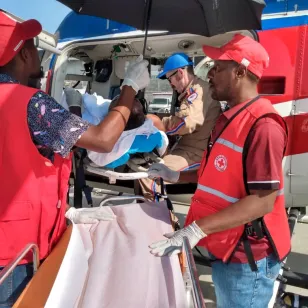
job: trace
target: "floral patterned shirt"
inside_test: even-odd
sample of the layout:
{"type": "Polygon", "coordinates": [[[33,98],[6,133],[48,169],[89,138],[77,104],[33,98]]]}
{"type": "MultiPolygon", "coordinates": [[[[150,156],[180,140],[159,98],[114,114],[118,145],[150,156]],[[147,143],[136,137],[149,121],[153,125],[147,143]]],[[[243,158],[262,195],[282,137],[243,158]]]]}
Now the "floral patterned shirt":
{"type": "MultiPolygon", "coordinates": [[[[39,152],[45,157],[53,161],[54,153],[59,153],[62,157],[66,157],[81,136],[89,127],[89,123],[83,120],[79,117],[66,110],[51,97],[45,93],[39,90],[33,96],[29,102],[27,112],[29,129],[34,143],[37,147],[39,152]]],[[[19,82],[5,74],[0,74],[0,83],[17,83],[19,82]]]]}

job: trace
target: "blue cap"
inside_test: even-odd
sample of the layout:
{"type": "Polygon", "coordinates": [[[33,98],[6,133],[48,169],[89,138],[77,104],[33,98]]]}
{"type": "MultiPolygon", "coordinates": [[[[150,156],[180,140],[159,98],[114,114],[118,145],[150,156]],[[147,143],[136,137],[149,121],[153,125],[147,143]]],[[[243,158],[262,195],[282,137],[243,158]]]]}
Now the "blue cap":
{"type": "Polygon", "coordinates": [[[157,77],[157,78],[162,79],[166,79],[166,74],[170,71],[174,70],[188,66],[193,66],[193,63],[185,53],[176,53],[172,55],[166,60],[163,70],[157,77]]]}

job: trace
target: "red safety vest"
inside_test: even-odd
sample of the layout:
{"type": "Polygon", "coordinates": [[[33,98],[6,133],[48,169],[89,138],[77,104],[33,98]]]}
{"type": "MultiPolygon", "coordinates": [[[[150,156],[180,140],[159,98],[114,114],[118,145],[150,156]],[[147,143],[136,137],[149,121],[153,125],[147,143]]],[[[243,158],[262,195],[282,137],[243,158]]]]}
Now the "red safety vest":
{"type": "MultiPolygon", "coordinates": [[[[249,194],[244,177],[245,171],[245,164],[243,160],[243,153],[245,150],[245,142],[250,131],[258,119],[267,115],[273,114],[277,115],[277,120],[287,132],[286,126],[283,120],[277,113],[268,99],[254,99],[247,104],[232,117],[219,136],[213,143],[211,147],[206,152],[199,171],[199,176],[197,189],[192,199],[192,203],[186,221],[186,226],[194,221],[220,211],[225,208],[243,198],[249,194]]],[[[263,229],[269,240],[277,257],[280,261],[284,259],[290,251],[291,239],[285,207],[285,201],[283,191],[283,174],[281,169],[280,188],[272,212],[266,215],[261,219],[263,229]]],[[[245,226],[243,225],[238,227],[223,231],[211,234],[199,242],[198,245],[203,246],[218,259],[221,259],[224,263],[229,261],[239,242],[245,235],[245,226]]]]}
{"type": "MultiPolygon", "coordinates": [[[[16,84],[0,84],[0,172],[1,176],[0,189],[0,266],[4,266],[13,258],[29,243],[37,243],[40,251],[40,259],[44,259],[49,253],[64,231],[66,227],[65,213],[69,179],[71,168],[71,157],[65,159],[55,154],[54,164],[39,153],[33,142],[29,131],[27,119],[27,107],[30,100],[37,90],[16,84]]],[[[31,253],[26,258],[22,260],[20,264],[32,262],[31,253]]]]}

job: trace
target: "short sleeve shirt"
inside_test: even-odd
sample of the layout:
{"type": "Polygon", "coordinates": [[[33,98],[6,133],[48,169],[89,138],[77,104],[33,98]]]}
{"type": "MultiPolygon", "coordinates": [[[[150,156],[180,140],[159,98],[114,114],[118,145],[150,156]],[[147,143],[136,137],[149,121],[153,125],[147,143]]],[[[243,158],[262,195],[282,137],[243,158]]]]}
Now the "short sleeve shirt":
{"type": "MultiPolygon", "coordinates": [[[[28,124],[31,136],[33,141],[41,155],[53,161],[54,153],[57,153],[63,157],[66,157],[81,136],[89,127],[89,123],[65,109],[51,97],[45,93],[39,90],[33,96],[29,102],[27,110],[28,124]]],[[[17,83],[19,82],[5,74],[0,74],[0,83],[17,83]]]]}

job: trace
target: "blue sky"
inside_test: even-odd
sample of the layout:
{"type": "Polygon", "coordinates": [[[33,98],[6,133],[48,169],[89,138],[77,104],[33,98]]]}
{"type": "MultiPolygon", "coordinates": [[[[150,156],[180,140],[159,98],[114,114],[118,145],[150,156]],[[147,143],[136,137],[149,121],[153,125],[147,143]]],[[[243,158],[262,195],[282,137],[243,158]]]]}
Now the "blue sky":
{"type": "Polygon", "coordinates": [[[59,25],[63,19],[70,11],[70,9],[55,0],[0,0],[0,8],[9,12],[23,19],[29,19],[33,18],[38,20],[42,25],[44,30],[49,32],[54,33],[59,25]]]}

